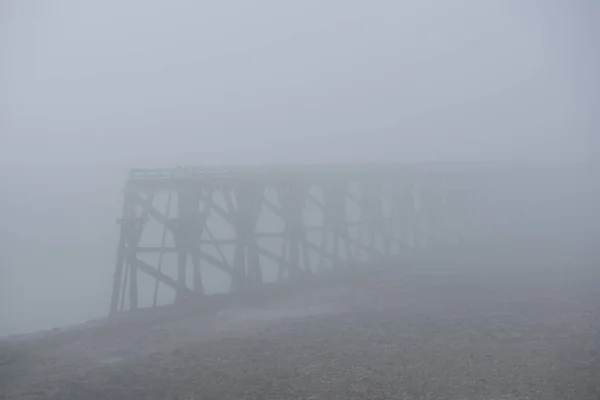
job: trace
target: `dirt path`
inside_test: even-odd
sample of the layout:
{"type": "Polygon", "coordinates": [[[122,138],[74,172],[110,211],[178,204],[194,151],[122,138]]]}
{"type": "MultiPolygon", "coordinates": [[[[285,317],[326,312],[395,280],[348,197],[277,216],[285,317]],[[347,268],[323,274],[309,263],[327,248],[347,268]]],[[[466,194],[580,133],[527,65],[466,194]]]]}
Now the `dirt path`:
{"type": "Polygon", "coordinates": [[[187,314],[171,320],[141,320],[104,329],[86,328],[75,334],[68,332],[0,343],[0,384],[9,399],[398,399],[578,399],[600,400],[600,282],[596,271],[585,269],[557,269],[542,275],[522,271],[479,273],[383,273],[346,279],[327,291],[322,288],[305,289],[279,294],[277,300],[235,306],[209,314],[187,314]]]}

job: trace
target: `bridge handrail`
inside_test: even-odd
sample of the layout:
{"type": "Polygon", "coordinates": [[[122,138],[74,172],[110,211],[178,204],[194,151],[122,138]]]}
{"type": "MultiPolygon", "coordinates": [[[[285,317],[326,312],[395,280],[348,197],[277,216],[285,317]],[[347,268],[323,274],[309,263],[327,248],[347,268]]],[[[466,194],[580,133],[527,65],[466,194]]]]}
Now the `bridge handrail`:
{"type": "Polygon", "coordinates": [[[131,169],[130,180],[166,180],[175,178],[197,180],[221,178],[265,178],[333,176],[366,174],[393,175],[412,172],[412,168],[407,165],[403,166],[368,165],[338,165],[290,166],[269,165],[265,166],[238,166],[234,167],[206,166],[201,166],[155,169],[131,169]]]}

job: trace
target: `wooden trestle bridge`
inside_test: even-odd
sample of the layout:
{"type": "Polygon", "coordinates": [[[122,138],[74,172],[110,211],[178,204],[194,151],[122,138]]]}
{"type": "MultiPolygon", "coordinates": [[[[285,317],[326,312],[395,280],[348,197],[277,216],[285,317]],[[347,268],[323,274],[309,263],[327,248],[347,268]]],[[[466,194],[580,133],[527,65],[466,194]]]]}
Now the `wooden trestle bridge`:
{"type": "Polygon", "coordinates": [[[333,268],[347,268],[373,260],[393,257],[416,247],[449,246],[467,238],[478,230],[458,190],[453,190],[442,168],[421,169],[407,166],[271,166],[267,167],[181,167],[170,169],[137,169],[131,171],[124,190],[123,214],[120,220],[120,234],[110,310],[112,314],[128,309],[154,306],[205,294],[215,278],[220,283],[222,291],[238,291],[270,281],[289,279],[333,268]]]}

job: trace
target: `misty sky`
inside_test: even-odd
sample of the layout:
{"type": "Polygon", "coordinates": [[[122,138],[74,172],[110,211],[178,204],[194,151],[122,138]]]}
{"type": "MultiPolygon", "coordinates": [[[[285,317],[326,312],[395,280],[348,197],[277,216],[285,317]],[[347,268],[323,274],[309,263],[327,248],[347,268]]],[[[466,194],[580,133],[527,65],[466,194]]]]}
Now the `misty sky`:
{"type": "Polygon", "coordinates": [[[174,164],[341,163],[474,160],[581,160],[589,156],[590,142],[598,126],[598,59],[594,44],[600,34],[595,25],[598,1],[485,1],[481,0],[377,1],[351,0],[307,1],[91,1],[69,0],[37,1],[4,0],[0,2],[0,158],[4,196],[0,204],[7,215],[2,228],[0,320],[8,321],[13,332],[100,315],[106,311],[116,236],[114,221],[120,210],[119,192],[127,167],[170,166],[174,164]],[[16,313],[16,309],[39,310],[40,305],[72,304],[76,287],[83,306],[37,323],[16,313]],[[70,265],[70,272],[57,279],[50,265],[70,265]]]}
{"type": "Polygon", "coordinates": [[[111,163],[148,165],[182,163],[354,162],[379,160],[500,159],[519,157],[572,157],[581,154],[584,133],[591,125],[592,68],[584,61],[593,40],[583,21],[589,2],[511,1],[316,1],[286,2],[112,1],[90,2],[59,0],[44,2],[2,2],[0,93],[3,162],[79,164],[111,163]]]}

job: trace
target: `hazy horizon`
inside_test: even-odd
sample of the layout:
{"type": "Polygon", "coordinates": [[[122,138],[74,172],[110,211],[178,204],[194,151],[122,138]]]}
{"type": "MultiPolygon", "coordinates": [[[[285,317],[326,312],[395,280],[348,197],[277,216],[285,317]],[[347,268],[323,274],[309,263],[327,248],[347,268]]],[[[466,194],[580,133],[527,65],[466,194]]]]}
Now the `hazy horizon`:
{"type": "Polygon", "coordinates": [[[598,57],[595,40],[600,34],[593,17],[600,6],[590,1],[554,2],[484,2],[476,0],[415,2],[382,1],[368,4],[364,1],[224,3],[137,1],[80,2],[76,1],[30,2],[7,0],[0,5],[0,164],[4,191],[1,203],[8,217],[2,227],[0,335],[37,330],[103,316],[107,313],[117,234],[115,219],[120,213],[121,192],[129,167],[170,167],[177,164],[357,164],[387,162],[567,162],[586,167],[595,157],[599,113],[598,57]]]}

